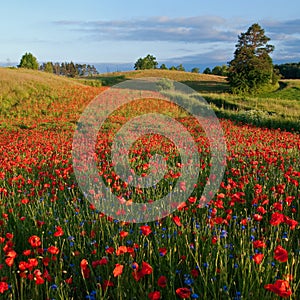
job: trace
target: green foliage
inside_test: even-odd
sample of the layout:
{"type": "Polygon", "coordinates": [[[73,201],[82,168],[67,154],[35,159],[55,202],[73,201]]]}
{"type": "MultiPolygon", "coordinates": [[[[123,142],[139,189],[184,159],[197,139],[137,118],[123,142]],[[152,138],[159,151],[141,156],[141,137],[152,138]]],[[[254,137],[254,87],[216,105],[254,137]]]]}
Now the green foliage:
{"type": "Polygon", "coordinates": [[[178,65],[176,69],[179,71],[185,71],[185,69],[183,65],[181,64],[179,65],[178,65]]]}
{"type": "Polygon", "coordinates": [[[200,71],[200,69],[196,67],[192,68],[191,72],[194,73],[199,73],[200,71]]]}
{"type": "Polygon", "coordinates": [[[237,111],[221,109],[214,107],[214,110],[217,117],[232,120],[230,121],[240,122],[244,124],[250,124],[259,127],[274,129],[279,129],[288,131],[299,132],[300,130],[300,123],[299,119],[288,117],[283,117],[279,115],[275,114],[269,114],[264,111],[258,110],[245,110],[237,111]]]}
{"type": "Polygon", "coordinates": [[[161,79],[157,82],[157,86],[160,91],[171,90],[175,89],[174,88],[174,84],[173,81],[170,80],[166,78],[163,78],[161,79]]]}
{"type": "Polygon", "coordinates": [[[70,62],[64,62],[60,64],[61,63],[55,62],[57,63],[50,62],[44,63],[40,66],[40,70],[45,72],[57,74],[55,75],[61,75],[71,77],[79,76],[83,77],[92,76],[99,74],[97,70],[94,65],[86,64],[80,64],[76,63],[75,65],[72,61],[70,62]]]}
{"type": "Polygon", "coordinates": [[[229,63],[228,76],[228,80],[233,93],[255,93],[259,92],[267,86],[276,84],[278,79],[274,74],[274,70],[272,60],[269,54],[274,50],[274,46],[268,44],[269,38],[265,35],[264,31],[259,24],[253,24],[247,31],[246,33],[242,33],[238,38],[238,43],[234,55],[234,59],[229,63]]]}
{"type": "Polygon", "coordinates": [[[48,63],[44,64],[43,68],[45,72],[49,73],[53,73],[53,63],[51,62],[46,62],[48,63]]]}
{"type": "Polygon", "coordinates": [[[101,87],[102,85],[102,81],[98,79],[79,79],[79,82],[84,84],[85,85],[86,85],[94,87],[101,87]]]}
{"type": "Polygon", "coordinates": [[[167,66],[165,64],[161,64],[160,69],[165,70],[167,70],[167,66]]]}
{"type": "Polygon", "coordinates": [[[178,69],[174,66],[172,66],[168,69],[173,71],[176,70],[178,69]]]}
{"type": "Polygon", "coordinates": [[[33,54],[29,53],[26,52],[22,57],[18,66],[20,68],[24,68],[37,70],[39,67],[39,65],[37,59],[33,54]]]}
{"type": "Polygon", "coordinates": [[[288,63],[277,65],[275,65],[275,69],[286,79],[300,79],[300,62],[298,63],[288,63]]]}
{"type": "Polygon", "coordinates": [[[204,69],[206,70],[203,71],[203,74],[211,74],[212,73],[210,68],[208,67],[204,69]]]}
{"type": "Polygon", "coordinates": [[[134,69],[137,70],[152,69],[156,69],[158,64],[155,57],[152,55],[148,54],[147,56],[143,58],[139,58],[136,62],[134,66],[134,69]]]}
{"type": "Polygon", "coordinates": [[[216,66],[212,69],[211,73],[208,74],[211,74],[221,76],[227,76],[228,72],[228,66],[224,65],[222,66],[216,66]]]}

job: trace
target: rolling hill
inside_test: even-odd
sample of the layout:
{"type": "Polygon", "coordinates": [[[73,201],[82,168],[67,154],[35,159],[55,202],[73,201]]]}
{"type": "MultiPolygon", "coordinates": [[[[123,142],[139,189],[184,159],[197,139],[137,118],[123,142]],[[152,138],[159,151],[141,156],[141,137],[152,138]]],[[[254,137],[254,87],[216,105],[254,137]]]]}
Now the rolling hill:
{"type": "Polygon", "coordinates": [[[85,105],[104,89],[98,86],[110,86],[126,80],[144,77],[155,77],[168,78],[186,84],[205,97],[219,117],[227,118],[260,126],[300,130],[300,80],[284,80],[280,82],[280,88],[276,91],[255,96],[249,96],[233,95],[228,93],[228,85],[225,77],[179,71],[161,70],[144,70],[124,72],[107,73],[89,78],[81,78],[73,79],[37,71],[18,69],[0,68],[0,117],[1,125],[6,124],[16,124],[20,127],[34,127],[37,121],[42,124],[59,124],[64,120],[68,123],[75,123],[85,105]]]}

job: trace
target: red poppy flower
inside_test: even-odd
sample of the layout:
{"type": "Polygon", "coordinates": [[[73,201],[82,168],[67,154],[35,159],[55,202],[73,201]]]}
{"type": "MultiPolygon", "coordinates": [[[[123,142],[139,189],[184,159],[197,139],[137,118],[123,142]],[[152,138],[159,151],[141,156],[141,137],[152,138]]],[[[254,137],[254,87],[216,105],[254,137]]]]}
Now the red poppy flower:
{"type": "Polygon", "coordinates": [[[19,267],[20,271],[25,271],[27,268],[27,263],[24,261],[20,261],[19,263],[19,267]]]}
{"type": "Polygon", "coordinates": [[[298,223],[297,221],[290,218],[286,216],[284,218],[284,223],[286,223],[289,227],[290,225],[290,229],[293,230],[295,229],[298,224],[298,223]]]}
{"type": "Polygon", "coordinates": [[[263,218],[264,217],[259,214],[254,214],[253,217],[254,220],[259,222],[260,221],[263,219],[263,218]]]}
{"type": "Polygon", "coordinates": [[[60,251],[59,248],[58,248],[54,246],[50,246],[47,250],[50,254],[57,255],[59,252],[60,251]]]}
{"type": "Polygon", "coordinates": [[[278,245],[274,251],[274,259],[275,259],[281,262],[286,262],[288,259],[288,253],[282,246],[278,245]]]}
{"type": "Polygon", "coordinates": [[[56,226],[56,232],[54,234],[55,237],[59,237],[63,235],[64,233],[62,227],[58,226],[56,226]]]}
{"type": "Polygon", "coordinates": [[[81,263],[80,261],[80,266],[82,274],[84,278],[89,278],[90,276],[90,271],[88,267],[88,261],[86,259],[82,259],[81,263]]]}
{"type": "Polygon", "coordinates": [[[25,198],[21,200],[21,203],[24,204],[28,204],[29,203],[29,199],[25,198]]]}
{"type": "Polygon", "coordinates": [[[143,235],[148,236],[152,231],[150,226],[148,225],[142,225],[144,226],[140,226],[140,229],[143,235]]]}
{"type": "Polygon", "coordinates": [[[161,256],[165,256],[167,252],[167,250],[164,246],[163,248],[159,248],[159,253],[161,256]]]}
{"type": "Polygon", "coordinates": [[[284,222],[284,215],[280,213],[276,212],[272,214],[271,218],[270,223],[272,226],[276,226],[284,222]]]}
{"type": "Polygon", "coordinates": [[[6,257],[5,262],[10,268],[13,265],[14,261],[15,257],[16,259],[17,253],[13,250],[11,250],[6,253],[7,259],[6,257]]]}
{"type": "Polygon", "coordinates": [[[264,254],[256,253],[258,254],[255,254],[252,258],[256,264],[260,264],[262,261],[264,257],[264,254]]]}
{"type": "Polygon", "coordinates": [[[38,260],[35,258],[29,258],[26,266],[28,270],[29,268],[30,272],[32,270],[36,267],[38,266],[38,260]]]}
{"type": "Polygon", "coordinates": [[[120,264],[116,264],[114,269],[113,272],[114,277],[116,277],[122,274],[123,272],[123,270],[124,266],[120,264]]]}
{"type": "Polygon", "coordinates": [[[274,210],[275,209],[279,211],[282,211],[283,209],[283,204],[279,202],[277,202],[273,203],[274,210]]]}
{"type": "Polygon", "coordinates": [[[292,292],[288,281],[284,280],[278,280],[273,284],[268,284],[264,286],[264,288],[275,293],[281,297],[286,298],[292,295],[292,292]]]}
{"type": "Polygon", "coordinates": [[[167,280],[166,276],[160,276],[158,279],[157,283],[159,287],[164,288],[167,286],[167,280]]]}
{"type": "Polygon", "coordinates": [[[23,251],[23,255],[28,256],[31,254],[31,250],[27,249],[23,251]]]}
{"type": "Polygon", "coordinates": [[[114,248],[112,247],[107,248],[105,251],[105,252],[109,254],[113,254],[114,250],[114,248]]]}
{"type": "Polygon", "coordinates": [[[176,293],[180,298],[185,299],[189,298],[191,294],[191,292],[189,288],[183,287],[184,288],[180,288],[176,289],[176,293]]]}
{"type": "Polygon", "coordinates": [[[125,238],[129,233],[125,231],[121,231],[120,234],[119,232],[120,238],[125,238]]]}
{"type": "Polygon", "coordinates": [[[181,226],[182,226],[181,222],[180,221],[180,217],[176,216],[175,215],[172,219],[176,225],[180,227],[181,226]]]}
{"type": "Polygon", "coordinates": [[[159,291],[152,291],[154,292],[150,292],[148,295],[148,298],[151,300],[159,300],[161,297],[161,295],[159,291]]]}
{"type": "Polygon", "coordinates": [[[143,275],[149,275],[153,272],[153,268],[148,263],[143,261],[142,263],[142,267],[141,272],[143,275]]]}
{"type": "Polygon", "coordinates": [[[257,240],[253,241],[253,247],[256,248],[266,248],[267,245],[262,241],[260,240],[257,240]]]}
{"type": "Polygon", "coordinates": [[[212,244],[216,244],[218,240],[218,237],[217,236],[213,236],[212,239],[212,244]]]}
{"type": "Polygon", "coordinates": [[[31,246],[35,248],[35,247],[39,247],[41,245],[41,241],[39,237],[35,235],[34,235],[30,237],[29,237],[28,241],[31,246]]]}
{"type": "Polygon", "coordinates": [[[40,276],[36,276],[36,280],[35,281],[36,285],[39,285],[44,283],[46,281],[40,276]]]}
{"type": "Polygon", "coordinates": [[[68,284],[72,284],[73,283],[73,279],[74,278],[70,277],[66,279],[65,278],[65,282],[68,284]]]}
{"type": "Polygon", "coordinates": [[[127,247],[125,246],[120,246],[116,251],[116,255],[118,256],[122,254],[127,253],[127,247]]]}
{"type": "Polygon", "coordinates": [[[0,283],[0,293],[3,294],[7,289],[8,291],[8,284],[6,282],[2,281],[0,283]]]}

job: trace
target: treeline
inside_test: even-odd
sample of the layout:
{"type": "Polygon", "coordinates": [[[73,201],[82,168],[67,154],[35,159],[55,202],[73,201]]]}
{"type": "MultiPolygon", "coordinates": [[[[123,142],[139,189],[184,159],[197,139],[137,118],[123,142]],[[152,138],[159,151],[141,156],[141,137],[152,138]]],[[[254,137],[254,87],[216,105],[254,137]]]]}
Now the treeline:
{"type": "Polygon", "coordinates": [[[81,76],[90,76],[99,74],[97,70],[94,65],[86,64],[75,64],[72,62],[55,63],[51,62],[46,62],[48,63],[44,63],[39,66],[39,70],[46,72],[64,76],[72,77],[81,76]]]}
{"type": "Polygon", "coordinates": [[[220,66],[216,66],[211,70],[208,66],[203,72],[203,74],[209,74],[221,76],[227,76],[228,72],[228,67],[227,65],[224,65],[220,66]]]}
{"type": "Polygon", "coordinates": [[[298,63],[287,63],[273,66],[279,71],[279,72],[283,77],[285,79],[300,79],[300,62],[298,63]]]}
{"type": "MultiPolygon", "coordinates": [[[[215,67],[211,69],[208,67],[204,69],[203,74],[208,74],[222,76],[227,76],[228,68],[228,66],[227,65],[223,65],[221,66],[215,66],[215,67]]],[[[186,71],[183,65],[181,64],[177,66],[172,66],[168,68],[165,64],[162,64],[159,68],[159,69],[172,70],[182,71],[186,71]]],[[[191,69],[192,74],[193,73],[200,73],[200,69],[197,67],[195,67],[191,69]]]]}

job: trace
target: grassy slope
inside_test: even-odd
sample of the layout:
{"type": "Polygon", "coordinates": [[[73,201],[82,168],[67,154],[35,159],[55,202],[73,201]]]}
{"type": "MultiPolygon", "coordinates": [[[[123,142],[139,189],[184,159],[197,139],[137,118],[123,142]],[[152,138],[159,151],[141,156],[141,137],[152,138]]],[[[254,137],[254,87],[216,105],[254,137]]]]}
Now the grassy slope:
{"type": "Polygon", "coordinates": [[[17,126],[26,128],[38,125],[42,123],[50,123],[55,124],[61,120],[61,124],[64,120],[75,122],[76,117],[75,112],[80,110],[83,103],[91,100],[90,98],[99,92],[99,88],[93,88],[82,85],[79,81],[42,72],[23,69],[16,69],[0,68],[0,127],[17,126]]]}
{"type": "Polygon", "coordinates": [[[106,85],[113,85],[119,82],[130,79],[142,77],[162,77],[181,82],[189,86],[199,92],[217,109],[223,109],[230,112],[245,110],[260,110],[265,112],[270,115],[277,116],[283,118],[287,118],[300,119],[300,80],[283,80],[280,84],[280,89],[276,91],[256,96],[239,96],[228,94],[228,85],[225,77],[176,71],[164,70],[144,70],[142,71],[119,72],[101,75],[95,78],[100,80],[106,85]]]}
{"type": "MultiPolygon", "coordinates": [[[[286,80],[281,82],[280,89],[274,92],[264,94],[256,97],[252,96],[238,96],[227,94],[228,86],[224,77],[186,72],[163,70],[144,70],[140,71],[118,72],[100,75],[91,79],[95,82],[100,80],[105,85],[111,86],[119,82],[126,80],[143,77],[159,77],[168,78],[186,84],[202,94],[221,116],[228,118],[238,119],[238,112],[242,110],[257,110],[266,112],[267,116],[272,116],[272,121],[275,127],[280,126],[279,119],[285,122],[297,122],[289,127],[283,126],[283,128],[294,128],[298,126],[297,120],[300,120],[300,80],[286,80]]],[[[66,92],[65,98],[63,92],[71,89],[83,87],[82,83],[86,83],[88,79],[80,80],[74,80],[46,73],[21,69],[12,69],[0,68],[0,116],[8,118],[11,117],[22,116],[30,111],[33,106],[39,107],[43,107],[43,114],[57,101],[68,97],[66,92]]],[[[94,89],[90,87],[90,91],[94,89]]]]}

